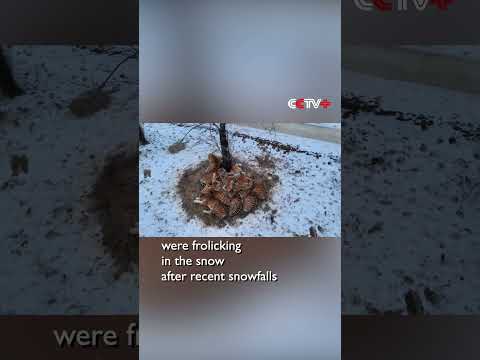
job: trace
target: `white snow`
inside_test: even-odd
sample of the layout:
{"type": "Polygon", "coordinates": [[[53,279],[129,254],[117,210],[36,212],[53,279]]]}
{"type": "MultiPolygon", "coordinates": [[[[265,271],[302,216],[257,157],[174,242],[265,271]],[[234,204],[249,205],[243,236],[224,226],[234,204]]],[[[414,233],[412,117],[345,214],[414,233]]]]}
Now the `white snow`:
{"type": "MultiPolygon", "coordinates": [[[[114,270],[112,259],[106,255],[100,241],[102,235],[96,212],[88,196],[104,161],[107,153],[116,153],[128,148],[138,133],[138,61],[127,61],[107,84],[107,89],[116,89],[109,109],[83,119],[75,118],[66,107],[73,98],[92,87],[94,83],[100,83],[125,55],[94,54],[88,50],[65,46],[16,46],[8,50],[17,82],[28,93],[13,100],[0,97],[0,110],[7,114],[0,122],[0,211],[3,217],[0,232],[0,314],[102,314],[137,313],[138,274],[125,272],[117,281],[113,279],[114,270]],[[12,177],[9,157],[22,154],[28,157],[29,167],[28,173],[12,177]]],[[[114,50],[129,50],[115,46],[114,50]]]]}
{"type": "Polygon", "coordinates": [[[480,218],[479,155],[478,140],[468,140],[448,123],[456,121],[467,129],[471,123],[478,129],[478,110],[479,96],[406,82],[386,80],[352,72],[344,71],[344,90],[369,99],[382,96],[382,109],[434,116],[433,125],[425,130],[410,121],[398,121],[394,117],[364,113],[345,120],[342,127],[344,151],[349,153],[344,157],[343,184],[345,190],[343,218],[344,228],[342,262],[344,314],[366,314],[365,303],[369,303],[382,311],[405,309],[404,294],[410,289],[416,290],[422,298],[425,309],[430,314],[466,314],[480,312],[480,294],[472,289],[480,289],[478,222],[480,218]],[[425,287],[435,291],[441,299],[438,304],[431,304],[424,296],[425,287]],[[374,167],[361,165],[369,162],[374,155],[385,158],[385,164],[374,167]],[[376,223],[382,225],[374,231],[376,223]],[[440,261],[443,253],[446,261],[440,261]]]}
{"type": "Polygon", "coordinates": [[[189,129],[175,124],[145,124],[145,132],[150,144],[140,147],[139,181],[140,185],[140,235],[145,237],[154,236],[287,236],[308,235],[310,227],[321,226],[320,236],[340,236],[340,145],[326,142],[234,125],[227,125],[230,135],[233,155],[252,164],[256,164],[255,157],[268,154],[275,159],[276,168],[273,172],[281,179],[273,190],[273,194],[269,206],[277,211],[273,223],[270,218],[271,210],[259,209],[233,224],[222,227],[207,227],[199,219],[189,219],[182,208],[180,198],[176,190],[177,183],[184,170],[206,159],[208,153],[216,151],[216,147],[205,127],[200,127],[193,129],[185,139],[186,149],[175,154],[170,154],[167,149],[172,144],[183,138],[189,129]],[[240,138],[232,135],[236,132],[296,146],[303,150],[322,154],[320,158],[297,152],[282,153],[271,148],[263,151],[254,140],[240,138]],[[151,169],[151,177],[144,177],[144,169],[151,169]]]}
{"type": "Polygon", "coordinates": [[[334,129],[341,129],[341,123],[308,123],[308,125],[311,125],[319,127],[334,129]]]}

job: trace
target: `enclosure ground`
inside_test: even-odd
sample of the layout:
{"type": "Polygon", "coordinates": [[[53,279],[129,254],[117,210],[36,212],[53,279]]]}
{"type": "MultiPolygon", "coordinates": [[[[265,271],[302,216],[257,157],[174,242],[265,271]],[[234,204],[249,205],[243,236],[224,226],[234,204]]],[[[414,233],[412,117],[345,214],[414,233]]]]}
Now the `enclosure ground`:
{"type": "MultiPolygon", "coordinates": [[[[73,100],[102,82],[114,67],[131,51],[129,47],[31,46],[13,46],[7,50],[13,69],[15,78],[25,94],[12,100],[0,97],[0,135],[1,153],[5,161],[0,161],[0,212],[4,215],[0,232],[0,314],[135,314],[138,310],[138,274],[136,268],[120,274],[118,265],[103,243],[104,235],[101,221],[105,208],[99,208],[92,193],[99,176],[111,157],[123,153],[134,153],[137,147],[138,121],[138,61],[126,62],[111,79],[105,89],[111,94],[110,102],[92,114],[81,118],[72,113],[69,107],[73,100]]],[[[119,189],[124,179],[112,179],[112,187],[119,189]]],[[[106,188],[105,198],[113,198],[116,190],[106,188]]],[[[117,203],[124,210],[123,201],[120,196],[117,203]]],[[[133,170],[133,181],[138,172],[133,170]]]]}
{"type": "MultiPolygon", "coordinates": [[[[480,164],[478,110],[479,96],[410,82],[385,80],[368,75],[345,71],[343,79],[348,88],[342,103],[344,114],[342,129],[343,143],[343,183],[344,189],[342,274],[343,312],[348,314],[387,313],[410,313],[412,308],[421,308],[428,314],[478,314],[480,310],[480,294],[474,292],[480,285],[478,273],[479,253],[480,184],[479,179],[480,164]]],[[[461,54],[462,47],[455,51],[461,54]]]]}
{"type": "Polygon", "coordinates": [[[125,272],[135,270],[138,266],[138,201],[137,185],[138,155],[119,154],[109,159],[100,174],[94,188],[93,195],[101,221],[103,238],[102,242],[106,250],[112,257],[117,267],[115,274],[117,278],[125,272]]]}
{"type": "Polygon", "coordinates": [[[308,236],[312,227],[317,231],[319,236],[340,236],[340,145],[321,141],[234,125],[228,126],[232,155],[252,168],[260,168],[278,178],[278,182],[272,189],[271,200],[256,211],[230,224],[228,222],[222,227],[206,225],[186,212],[177,191],[177,184],[185,170],[198,166],[208,154],[218,152],[215,138],[207,125],[192,129],[184,125],[168,124],[145,124],[145,133],[150,144],[140,147],[140,167],[139,171],[140,193],[140,236],[308,236]],[[171,145],[179,142],[184,137],[185,148],[175,153],[168,151],[171,145]]]}

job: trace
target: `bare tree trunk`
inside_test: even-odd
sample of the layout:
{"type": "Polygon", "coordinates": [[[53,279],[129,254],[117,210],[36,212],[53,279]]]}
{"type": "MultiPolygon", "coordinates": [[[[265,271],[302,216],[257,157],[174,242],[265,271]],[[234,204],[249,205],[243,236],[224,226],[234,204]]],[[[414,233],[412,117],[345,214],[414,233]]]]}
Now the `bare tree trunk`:
{"type": "Polygon", "coordinates": [[[1,47],[0,48],[0,91],[6,96],[10,98],[14,98],[15,97],[23,94],[24,92],[19,88],[14,79],[9,65],[1,47]]]}
{"type": "Polygon", "coordinates": [[[149,144],[149,143],[146,138],[144,132],[143,128],[139,123],[139,136],[140,144],[143,145],[149,144]]]}
{"type": "Polygon", "coordinates": [[[219,133],[220,141],[222,156],[222,162],[221,166],[227,171],[230,171],[232,167],[232,157],[230,152],[227,133],[226,129],[226,125],[225,123],[221,123],[219,129],[219,133]]]}

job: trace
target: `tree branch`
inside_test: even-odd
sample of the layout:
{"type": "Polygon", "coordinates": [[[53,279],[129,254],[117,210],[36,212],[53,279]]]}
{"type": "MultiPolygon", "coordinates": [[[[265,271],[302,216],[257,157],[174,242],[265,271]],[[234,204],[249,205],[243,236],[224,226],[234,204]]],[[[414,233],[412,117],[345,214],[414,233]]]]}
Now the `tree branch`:
{"type": "Polygon", "coordinates": [[[104,88],[109,80],[120,67],[122,65],[127,61],[130,59],[137,58],[138,56],[138,52],[135,48],[134,50],[134,53],[128,56],[121,61],[109,74],[106,78],[97,89],[100,90],[104,88]]]}

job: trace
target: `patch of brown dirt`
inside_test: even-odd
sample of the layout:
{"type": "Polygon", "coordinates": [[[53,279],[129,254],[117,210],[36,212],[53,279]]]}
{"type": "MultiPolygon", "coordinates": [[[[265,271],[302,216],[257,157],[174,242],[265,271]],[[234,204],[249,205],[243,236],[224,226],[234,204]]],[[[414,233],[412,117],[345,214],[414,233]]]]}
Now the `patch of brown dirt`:
{"type": "Polygon", "coordinates": [[[82,118],[91,116],[100,111],[108,108],[111,104],[111,94],[100,89],[95,89],[87,91],[81,94],[77,97],[73,99],[69,106],[71,112],[78,117],[82,118]]]}
{"type": "Polygon", "coordinates": [[[182,142],[176,142],[168,147],[168,149],[169,153],[174,154],[179,152],[185,149],[186,148],[186,144],[182,142]]]}
{"type": "Polygon", "coordinates": [[[232,217],[228,216],[223,219],[219,219],[215,215],[204,212],[206,206],[193,202],[196,198],[200,197],[200,193],[203,188],[200,179],[204,176],[209,165],[209,161],[205,160],[196,166],[185,170],[180,179],[177,185],[177,191],[180,196],[182,202],[182,206],[189,218],[199,218],[206,226],[213,226],[222,227],[228,224],[234,224],[238,218],[243,218],[259,209],[263,206],[267,206],[271,196],[272,189],[278,181],[278,177],[271,172],[261,168],[255,168],[243,162],[234,159],[234,163],[240,164],[244,170],[248,172],[256,181],[264,183],[267,195],[265,200],[259,200],[255,210],[248,213],[242,212],[232,217]]]}
{"type": "Polygon", "coordinates": [[[12,174],[12,176],[17,176],[23,173],[27,174],[28,172],[28,167],[29,163],[28,159],[26,155],[12,155],[10,159],[10,163],[12,174]]]}
{"type": "Polygon", "coordinates": [[[267,154],[260,156],[256,156],[256,158],[258,165],[262,168],[270,169],[274,169],[275,167],[275,165],[274,158],[267,154]]]}
{"type": "Polygon", "coordinates": [[[93,196],[95,200],[97,209],[101,211],[101,223],[103,235],[102,243],[106,250],[113,258],[117,267],[114,277],[117,278],[125,272],[133,270],[138,264],[138,155],[133,155],[120,154],[108,160],[95,185],[93,196]]]}

